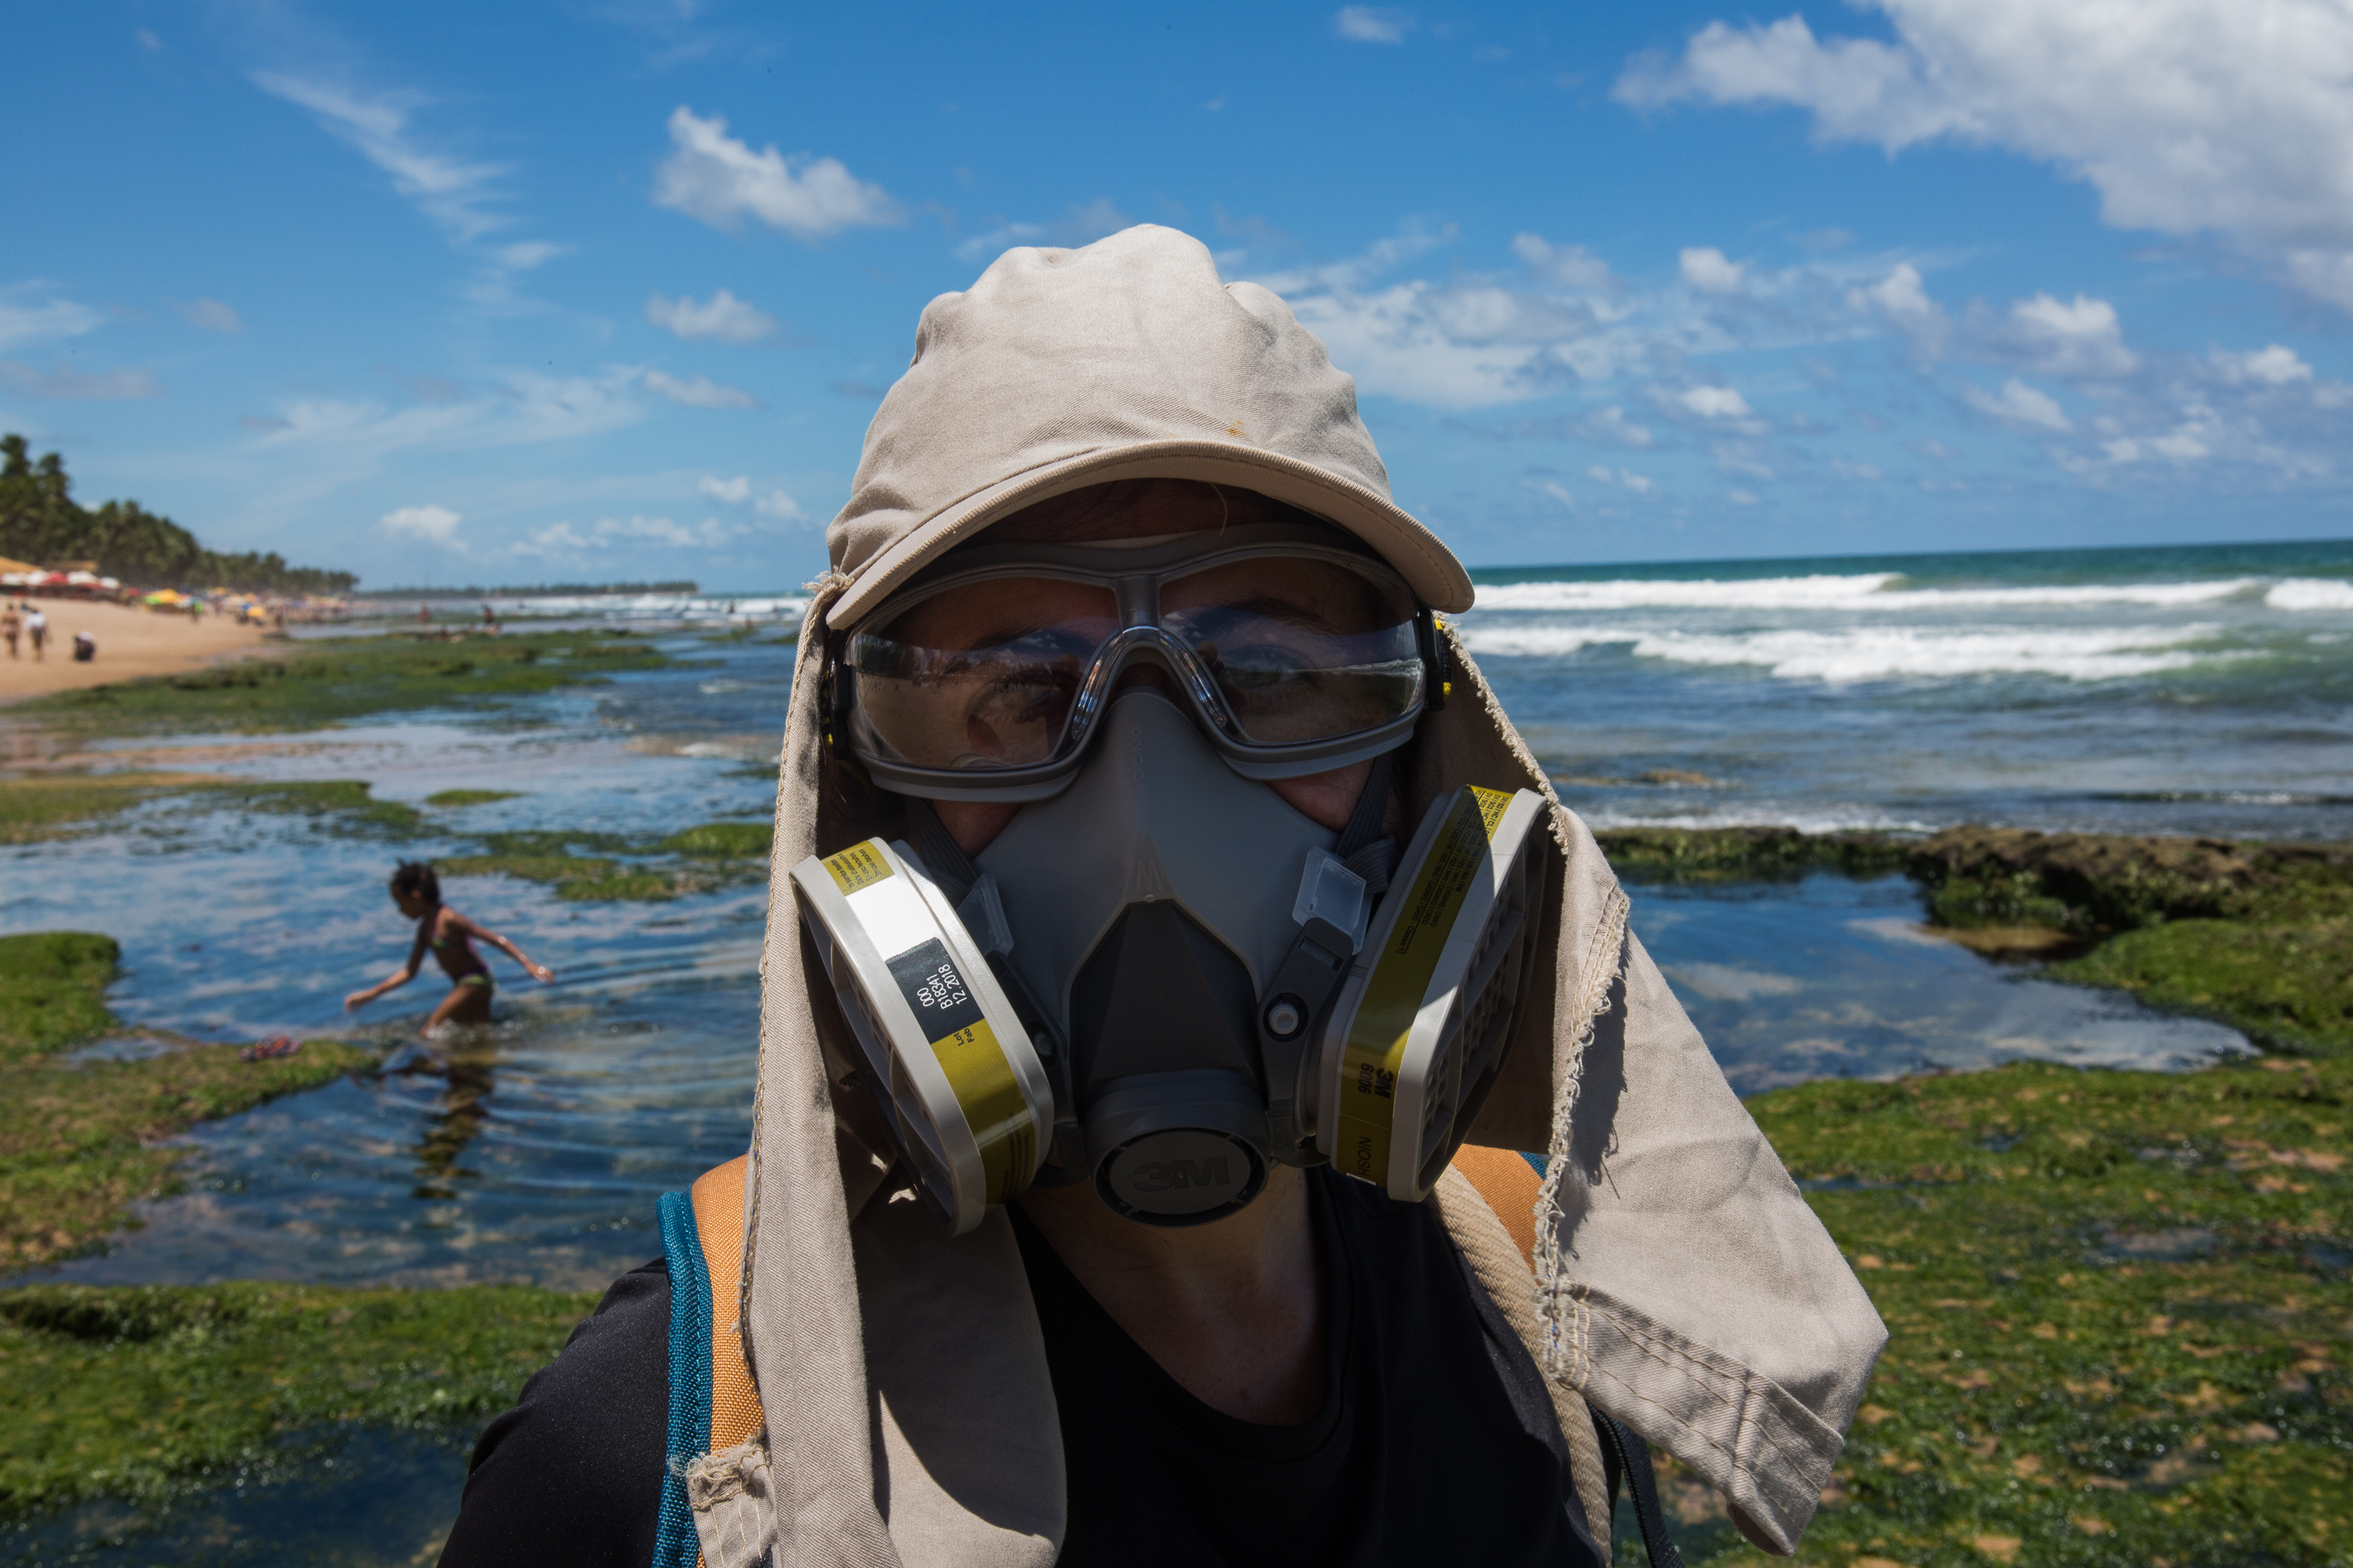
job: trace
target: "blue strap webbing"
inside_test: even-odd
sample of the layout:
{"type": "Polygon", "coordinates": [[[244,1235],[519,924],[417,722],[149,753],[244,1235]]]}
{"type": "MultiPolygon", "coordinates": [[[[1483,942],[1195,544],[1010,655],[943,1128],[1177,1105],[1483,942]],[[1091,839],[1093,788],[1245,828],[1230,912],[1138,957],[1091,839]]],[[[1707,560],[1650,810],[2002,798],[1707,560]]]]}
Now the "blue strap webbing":
{"type": "Polygon", "coordinates": [[[659,1198],[658,1215],[670,1289],[667,1455],[653,1568],[696,1568],[700,1552],[699,1538],[686,1494],[684,1466],[708,1452],[711,1428],[711,1353],[712,1308],[705,1261],[688,1194],[671,1192],[659,1198]]]}
{"type": "Polygon", "coordinates": [[[1547,1175],[1548,1164],[1548,1158],[1545,1155],[1523,1152],[1521,1157],[1541,1179],[1547,1175]]]}

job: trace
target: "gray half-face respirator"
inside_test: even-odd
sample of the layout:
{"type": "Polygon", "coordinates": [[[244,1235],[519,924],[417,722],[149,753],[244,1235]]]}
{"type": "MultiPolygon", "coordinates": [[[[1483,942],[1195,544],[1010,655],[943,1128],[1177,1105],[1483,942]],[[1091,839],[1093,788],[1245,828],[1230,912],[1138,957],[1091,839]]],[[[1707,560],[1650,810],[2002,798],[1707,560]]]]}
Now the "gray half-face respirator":
{"type": "Polygon", "coordinates": [[[1424,1198],[1452,1156],[1500,1068],[1539,924],[1535,835],[1546,805],[1535,793],[1460,788],[1433,801],[1402,854],[1377,835],[1390,787],[1385,753],[1346,831],[1328,832],[1231,767],[1186,712],[1153,690],[1131,688],[1109,703],[1085,763],[1060,794],[1029,804],[976,860],[959,851],[925,800],[910,801],[913,843],[870,839],[791,872],[807,926],[865,1058],[865,1077],[925,1195],[959,1234],[1029,1184],[1088,1180],[1113,1210],[1147,1225],[1185,1226],[1223,1218],[1258,1195],[1272,1163],[1332,1163],[1409,1202],[1424,1198]]]}

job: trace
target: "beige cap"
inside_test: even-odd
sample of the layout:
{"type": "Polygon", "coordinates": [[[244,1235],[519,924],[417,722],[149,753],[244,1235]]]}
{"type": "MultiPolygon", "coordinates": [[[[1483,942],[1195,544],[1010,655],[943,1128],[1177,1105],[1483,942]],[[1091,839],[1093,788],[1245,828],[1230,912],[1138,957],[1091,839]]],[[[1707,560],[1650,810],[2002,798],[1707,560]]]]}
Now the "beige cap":
{"type": "Polygon", "coordinates": [[[830,562],[854,581],[826,618],[836,628],[853,625],[930,560],[1017,510],[1086,485],[1148,477],[1195,479],[1250,489],[1330,520],[1377,550],[1433,609],[1459,613],[1473,601],[1469,575],[1447,546],[1390,499],[1387,471],[1357,412],[1353,378],[1333,367],[1323,345],[1272,292],[1252,283],[1223,284],[1208,249],[1192,237],[1157,226],[1137,226],[1079,249],[1024,247],[1005,252],[967,291],[940,295],[922,313],[912,365],[888,395],[869,428],[851,498],[827,531],[830,562]]]}

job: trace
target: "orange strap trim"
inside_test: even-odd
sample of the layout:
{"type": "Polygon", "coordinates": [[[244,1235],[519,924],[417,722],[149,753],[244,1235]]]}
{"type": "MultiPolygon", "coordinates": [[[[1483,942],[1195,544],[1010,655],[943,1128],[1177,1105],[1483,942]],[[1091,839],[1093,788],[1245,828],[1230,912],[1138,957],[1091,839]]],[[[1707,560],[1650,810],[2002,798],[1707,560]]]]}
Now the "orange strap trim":
{"type": "Polygon", "coordinates": [[[741,1156],[699,1177],[691,1190],[691,1201],[709,1279],[712,1306],[712,1421],[710,1448],[715,1453],[742,1443],[764,1426],[764,1417],[758,1393],[744,1356],[737,1316],[743,1253],[743,1206],[748,1156],[741,1156]]]}
{"type": "Polygon", "coordinates": [[[1472,1184],[1505,1228],[1519,1251],[1533,1271],[1535,1239],[1535,1209],[1543,1186],[1541,1179],[1520,1153],[1510,1151],[1466,1145],[1459,1149],[1451,1163],[1472,1184]]]}
{"type": "MultiPolygon", "coordinates": [[[[763,1428],[765,1420],[758,1393],[746,1363],[735,1314],[743,1250],[743,1199],[748,1157],[739,1157],[703,1174],[691,1187],[691,1199],[709,1279],[712,1308],[712,1452],[739,1445],[763,1428]]],[[[1535,1237],[1535,1210],[1542,1181],[1519,1152],[1467,1145],[1460,1149],[1452,1161],[1494,1213],[1532,1269],[1535,1237]]]]}

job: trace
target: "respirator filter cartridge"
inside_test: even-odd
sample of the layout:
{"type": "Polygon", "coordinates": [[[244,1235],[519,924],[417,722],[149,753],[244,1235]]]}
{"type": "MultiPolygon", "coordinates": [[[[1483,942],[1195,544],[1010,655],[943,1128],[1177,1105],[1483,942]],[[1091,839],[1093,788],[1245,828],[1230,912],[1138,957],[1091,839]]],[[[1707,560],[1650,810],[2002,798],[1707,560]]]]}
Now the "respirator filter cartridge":
{"type": "Polygon", "coordinates": [[[820,958],[864,1055],[874,1095],[924,1194],[958,1235],[977,1226],[989,1205],[1005,1203],[1029,1184],[1048,1154],[1053,1114],[1051,1086],[1026,1031],[962,921],[908,847],[871,838],[829,857],[810,857],[793,869],[792,882],[820,958]]]}
{"type": "Polygon", "coordinates": [[[1419,1202],[1428,1195],[1464,1138],[1503,1060],[1538,925],[1535,908],[1541,871],[1535,833],[1547,808],[1544,797],[1525,789],[1508,794],[1466,785],[1435,800],[1405,853],[1333,1009],[1322,1042],[1316,1143],[1339,1170],[1383,1187],[1398,1201],[1419,1202]]]}

